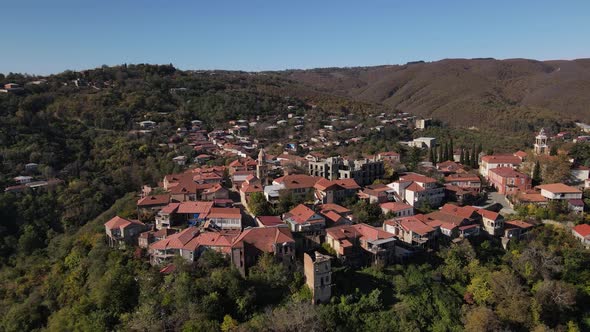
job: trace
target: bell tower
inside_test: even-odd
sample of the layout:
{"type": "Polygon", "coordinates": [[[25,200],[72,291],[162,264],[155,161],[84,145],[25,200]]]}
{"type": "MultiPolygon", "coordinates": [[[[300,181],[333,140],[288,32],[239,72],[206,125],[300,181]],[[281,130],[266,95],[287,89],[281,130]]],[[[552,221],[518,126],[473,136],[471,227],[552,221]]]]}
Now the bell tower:
{"type": "Polygon", "coordinates": [[[549,154],[548,138],[543,127],[542,127],[539,133],[536,137],[535,140],[534,149],[534,153],[537,155],[545,155],[549,154]]]}
{"type": "Polygon", "coordinates": [[[268,168],[266,162],[266,155],[264,149],[260,149],[258,156],[256,170],[256,176],[261,182],[261,184],[266,185],[268,180],[267,181],[268,173],[268,168]]]}

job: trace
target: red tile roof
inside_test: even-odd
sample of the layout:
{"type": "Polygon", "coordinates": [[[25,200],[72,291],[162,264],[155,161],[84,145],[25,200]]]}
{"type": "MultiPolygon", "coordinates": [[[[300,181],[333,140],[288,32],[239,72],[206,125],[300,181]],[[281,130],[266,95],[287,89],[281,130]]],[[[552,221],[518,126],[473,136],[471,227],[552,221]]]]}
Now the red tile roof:
{"type": "Polygon", "coordinates": [[[321,179],[320,177],[311,176],[307,175],[297,174],[295,175],[288,175],[275,179],[274,182],[281,184],[282,182],[285,186],[285,188],[290,189],[312,188],[317,181],[321,179]]]}
{"type": "Polygon", "coordinates": [[[144,225],[143,223],[137,220],[130,220],[117,216],[115,216],[115,217],[111,219],[104,224],[107,229],[111,229],[123,228],[123,229],[132,225],[144,225]]]}
{"type": "Polygon", "coordinates": [[[506,178],[530,178],[527,174],[517,171],[512,168],[508,167],[497,167],[499,168],[494,168],[489,170],[489,172],[493,173],[501,177],[506,178]]]}
{"type": "Polygon", "coordinates": [[[210,211],[207,216],[208,219],[241,219],[241,213],[239,208],[222,208],[214,207],[210,209],[210,211]]]}
{"type": "Polygon", "coordinates": [[[188,213],[192,214],[197,213],[202,215],[203,214],[208,214],[211,209],[212,209],[213,203],[214,202],[209,202],[199,201],[195,202],[191,201],[186,201],[188,202],[181,202],[178,208],[177,213],[184,214],[188,214],[188,213]]]}
{"type": "Polygon", "coordinates": [[[266,227],[270,227],[278,225],[282,225],[284,224],[282,220],[281,220],[279,216],[257,216],[256,218],[258,219],[260,223],[266,227]]]}
{"type": "Polygon", "coordinates": [[[433,178],[416,173],[407,173],[401,176],[400,175],[400,180],[405,182],[410,181],[412,181],[422,183],[433,183],[437,182],[437,180],[433,178]]]}
{"type": "Polygon", "coordinates": [[[533,227],[533,225],[529,223],[525,222],[521,220],[511,220],[505,222],[505,228],[518,228],[525,229],[533,227]]]}
{"type": "Polygon", "coordinates": [[[587,237],[590,236],[590,225],[586,224],[581,224],[574,227],[573,226],[573,231],[583,237],[587,237]]]}
{"type": "Polygon", "coordinates": [[[141,207],[142,206],[163,205],[167,204],[170,200],[170,195],[168,194],[164,194],[160,195],[150,195],[142,198],[137,201],[137,205],[141,207]]]}
{"type": "Polygon", "coordinates": [[[333,227],[326,229],[327,234],[331,237],[338,240],[350,239],[354,239],[358,238],[365,241],[372,241],[380,239],[385,239],[395,237],[395,235],[390,233],[366,224],[362,224],[346,225],[333,227]]]}
{"type": "Polygon", "coordinates": [[[488,155],[481,158],[482,162],[484,162],[494,164],[510,164],[519,165],[523,162],[522,161],[519,157],[512,155],[488,155]]]}
{"type": "Polygon", "coordinates": [[[566,184],[560,183],[552,183],[554,184],[539,185],[537,188],[548,191],[552,193],[582,193],[581,191],[573,187],[565,185],[566,184]]]}
{"type": "Polygon", "coordinates": [[[329,203],[325,204],[319,205],[319,209],[322,211],[327,211],[331,210],[341,214],[344,213],[344,214],[352,212],[351,211],[351,210],[347,208],[337,204],[332,203],[329,203]]]}
{"type": "Polygon", "coordinates": [[[294,221],[294,222],[298,224],[302,224],[310,221],[311,218],[316,214],[313,210],[306,206],[302,204],[300,204],[285,214],[285,219],[290,219],[294,221]]]}
{"type": "Polygon", "coordinates": [[[423,236],[435,230],[433,226],[427,224],[418,218],[410,216],[410,217],[397,218],[393,220],[386,221],[386,223],[395,225],[396,223],[406,230],[423,236]]]}
{"type": "Polygon", "coordinates": [[[399,202],[389,202],[380,204],[381,209],[386,209],[395,212],[397,212],[414,208],[410,205],[405,203],[399,202]]]}
{"type": "Polygon", "coordinates": [[[274,252],[274,248],[276,244],[287,243],[295,243],[291,232],[288,227],[264,227],[262,228],[250,228],[245,230],[237,237],[232,245],[232,248],[242,248],[245,243],[255,247],[264,252],[274,252]]]}

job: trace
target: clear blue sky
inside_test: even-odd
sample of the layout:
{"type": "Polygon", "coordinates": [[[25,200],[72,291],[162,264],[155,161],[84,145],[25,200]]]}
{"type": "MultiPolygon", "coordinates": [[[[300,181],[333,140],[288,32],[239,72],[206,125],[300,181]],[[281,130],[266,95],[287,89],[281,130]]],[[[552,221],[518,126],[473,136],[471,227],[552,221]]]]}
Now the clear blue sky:
{"type": "Polygon", "coordinates": [[[395,64],[418,60],[432,61],[447,58],[495,57],[500,58],[568,59],[590,57],[590,0],[545,1],[541,0],[484,1],[424,0],[391,1],[272,0],[144,1],[110,0],[95,1],[71,0],[7,1],[0,2],[2,29],[0,33],[0,73],[19,72],[39,74],[57,73],[67,69],[77,70],[124,63],[171,63],[182,69],[237,69],[250,71],[301,68],[395,64]]]}

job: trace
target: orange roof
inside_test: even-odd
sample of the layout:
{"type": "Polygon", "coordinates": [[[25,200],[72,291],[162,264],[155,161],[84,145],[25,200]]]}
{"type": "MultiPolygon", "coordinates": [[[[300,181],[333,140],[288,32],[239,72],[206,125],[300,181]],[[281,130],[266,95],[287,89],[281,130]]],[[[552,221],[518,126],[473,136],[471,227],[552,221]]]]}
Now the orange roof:
{"type": "Polygon", "coordinates": [[[512,168],[508,167],[500,167],[498,168],[494,168],[489,170],[489,172],[494,173],[499,176],[501,177],[508,178],[526,178],[530,177],[527,174],[520,172],[517,171],[512,168]]]}
{"type": "Polygon", "coordinates": [[[445,181],[448,182],[463,182],[467,181],[472,182],[481,182],[481,180],[477,175],[466,173],[460,173],[458,174],[452,174],[446,177],[445,176],[445,181]]]}
{"type": "Polygon", "coordinates": [[[169,203],[169,204],[161,209],[161,213],[163,213],[168,214],[173,213],[177,210],[180,205],[180,203],[169,203]]]}
{"type": "Polygon", "coordinates": [[[483,217],[487,219],[494,220],[494,221],[499,219],[500,217],[501,219],[501,215],[495,212],[483,209],[478,209],[477,212],[478,213],[483,217]]]}
{"type": "Polygon", "coordinates": [[[137,220],[130,220],[117,216],[115,216],[115,217],[111,219],[104,224],[107,229],[125,228],[131,225],[144,225],[143,223],[137,220]]]}
{"type": "Polygon", "coordinates": [[[347,208],[337,204],[332,203],[329,203],[325,204],[319,205],[319,209],[323,212],[323,211],[327,211],[331,210],[336,212],[339,213],[349,213],[352,211],[351,210],[347,208]]]}
{"type": "Polygon", "coordinates": [[[170,201],[170,195],[168,194],[163,194],[161,195],[150,195],[142,198],[137,201],[137,205],[140,206],[164,205],[170,201]]]}
{"type": "Polygon", "coordinates": [[[485,162],[495,164],[501,163],[504,164],[509,164],[520,165],[523,161],[518,157],[514,155],[488,155],[481,158],[482,162],[485,162]]]}
{"type": "Polygon", "coordinates": [[[533,227],[533,225],[529,223],[525,222],[521,220],[513,220],[509,221],[506,221],[505,223],[505,227],[508,228],[521,228],[525,229],[533,227]]]}
{"type": "Polygon", "coordinates": [[[311,176],[307,175],[299,174],[294,175],[287,175],[273,180],[277,183],[283,183],[286,189],[312,188],[316,182],[320,180],[320,177],[311,176]]]}
{"type": "Polygon", "coordinates": [[[250,228],[245,230],[237,237],[232,245],[232,248],[239,248],[243,247],[245,243],[255,247],[261,251],[266,252],[274,252],[274,248],[276,244],[287,243],[295,243],[289,227],[262,227],[260,228],[250,228]]]}
{"type": "Polygon", "coordinates": [[[407,217],[399,218],[385,222],[389,224],[394,224],[396,223],[406,230],[423,236],[435,230],[433,226],[427,224],[418,218],[410,216],[411,217],[407,217]]]}
{"type": "Polygon", "coordinates": [[[285,219],[290,219],[299,224],[302,224],[308,222],[316,213],[311,209],[303,204],[300,204],[294,208],[290,211],[285,214],[285,219]]]}
{"type": "Polygon", "coordinates": [[[412,181],[422,183],[433,183],[437,182],[437,180],[433,178],[416,173],[407,173],[401,176],[400,175],[400,180],[405,182],[410,181],[412,181]]]}
{"type": "Polygon", "coordinates": [[[279,216],[257,216],[256,218],[258,219],[261,224],[267,227],[273,226],[280,225],[284,224],[282,220],[281,220],[279,216]]]}
{"type": "Polygon", "coordinates": [[[385,239],[395,237],[395,235],[390,233],[366,224],[360,223],[362,224],[347,225],[332,227],[326,230],[328,235],[337,240],[352,239],[358,238],[365,241],[372,241],[380,239],[385,239]]]}
{"type": "Polygon", "coordinates": [[[219,232],[203,232],[199,234],[184,245],[182,249],[194,251],[200,247],[221,247],[223,252],[229,253],[231,245],[234,239],[239,236],[239,233],[233,232],[226,232],[223,231],[219,232]]]}
{"type": "Polygon", "coordinates": [[[330,210],[325,212],[323,211],[321,212],[322,214],[325,218],[333,223],[337,223],[344,219],[342,216],[334,211],[330,210]]]}
{"type": "Polygon", "coordinates": [[[407,190],[417,192],[423,191],[426,189],[418,184],[419,183],[413,182],[405,189],[407,190]]]}
{"type": "Polygon", "coordinates": [[[356,190],[360,189],[360,187],[356,182],[354,179],[350,178],[346,179],[342,179],[334,180],[335,183],[344,188],[350,190],[356,190]]]}
{"type": "Polygon", "coordinates": [[[215,218],[219,219],[241,219],[241,213],[239,208],[222,208],[212,207],[206,218],[211,219],[215,218]]]}
{"type": "Polygon", "coordinates": [[[574,187],[568,186],[562,183],[552,183],[554,184],[539,185],[537,188],[548,191],[554,193],[577,193],[575,194],[582,193],[582,192],[574,187]]]}
{"type": "Polygon", "coordinates": [[[408,209],[412,209],[414,208],[410,205],[405,203],[399,202],[388,202],[380,204],[381,209],[386,209],[395,212],[402,211],[408,209]]]}
{"type": "Polygon", "coordinates": [[[207,202],[199,201],[195,202],[191,201],[186,201],[188,202],[181,202],[178,208],[177,213],[183,214],[192,213],[204,214],[208,214],[211,209],[213,205],[213,202],[207,202]]]}
{"type": "Polygon", "coordinates": [[[184,246],[186,244],[199,234],[199,230],[195,227],[189,227],[176,234],[173,234],[161,240],[157,241],[153,243],[148,247],[151,249],[161,250],[170,249],[182,249],[184,246]]]}
{"type": "Polygon", "coordinates": [[[470,206],[465,206],[461,207],[453,204],[448,204],[448,203],[441,207],[440,211],[449,214],[458,216],[464,218],[473,218],[478,216],[473,213],[478,211],[478,209],[470,206]]]}
{"type": "Polygon", "coordinates": [[[333,190],[339,190],[344,189],[334,181],[331,181],[324,178],[319,179],[314,185],[314,188],[320,191],[333,190]]]}
{"type": "Polygon", "coordinates": [[[583,237],[587,237],[590,236],[590,225],[586,224],[581,224],[574,227],[573,226],[573,231],[574,231],[578,234],[583,237]]]}
{"type": "Polygon", "coordinates": [[[515,151],[514,156],[516,156],[522,158],[523,158],[527,157],[527,153],[523,151],[520,150],[516,152],[515,151]]]}

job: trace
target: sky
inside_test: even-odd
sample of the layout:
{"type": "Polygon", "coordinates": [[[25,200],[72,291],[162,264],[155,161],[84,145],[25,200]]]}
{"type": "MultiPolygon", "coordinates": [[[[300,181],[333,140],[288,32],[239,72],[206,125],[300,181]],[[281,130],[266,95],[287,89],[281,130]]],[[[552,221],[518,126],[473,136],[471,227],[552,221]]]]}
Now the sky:
{"type": "Polygon", "coordinates": [[[446,58],[464,58],[491,57],[495,58],[568,59],[590,57],[590,1],[586,0],[510,0],[479,1],[475,0],[341,1],[323,0],[250,0],[232,1],[224,0],[192,1],[112,0],[92,1],[70,0],[26,0],[10,1],[0,1],[0,21],[3,27],[0,33],[0,73],[17,72],[41,75],[127,63],[171,64],[182,69],[219,69],[252,71],[401,64],[416,60],[434,61],[446,58]]]}

